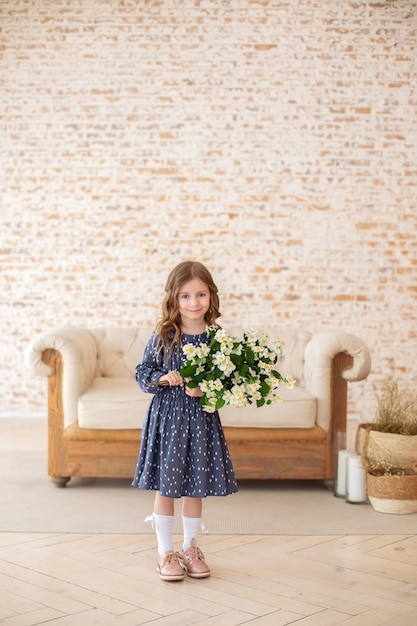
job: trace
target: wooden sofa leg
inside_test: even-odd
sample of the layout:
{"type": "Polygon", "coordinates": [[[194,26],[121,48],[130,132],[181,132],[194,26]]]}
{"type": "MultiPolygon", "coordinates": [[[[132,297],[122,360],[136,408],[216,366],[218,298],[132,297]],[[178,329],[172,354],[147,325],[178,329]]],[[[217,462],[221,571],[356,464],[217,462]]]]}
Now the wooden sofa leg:
{"type": "Polygon", "coordinates": [[[59,488],[65,488],[71,477],[66,475],[68,471],[67,466],[67,447],[64,435],[64,414],[62,398],[63,364],[61,354],[56,350],[52,349],[48,349],[43,352],[42,359],[44,362],[52,367],[52,372],[48,379],[48,476],[53,485],[59,488]]]}
{"type": "Polygon", "coordinates": [[[67,476],[52,476],[50,477],[49,477],[51,482],[53,483],[55,487],[60,488],[65,488],[71,477],[67,476]]]}

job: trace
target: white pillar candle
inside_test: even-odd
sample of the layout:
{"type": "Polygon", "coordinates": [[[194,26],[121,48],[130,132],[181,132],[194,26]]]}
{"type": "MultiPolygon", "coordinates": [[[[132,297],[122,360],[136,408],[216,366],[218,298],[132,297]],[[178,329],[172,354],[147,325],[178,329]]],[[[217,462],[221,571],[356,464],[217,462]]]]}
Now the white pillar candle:
{"type": "Polygon", "coordinates": [[[346,494],[346,500],[350,503],[362,503],[367,501],[366,484],[366,476],[362,465],[360,456],[356,454],[350,454],[347,459],[347,471],[346,494]]]}
{"type": "Polygon", "coordinates": [[[339,497],[346,497],[346,482],[347,462],[347,458],[351,453],[346,450],[339,450],[338,452],[337,473],[335,489],[335,495],[339,497]]]}

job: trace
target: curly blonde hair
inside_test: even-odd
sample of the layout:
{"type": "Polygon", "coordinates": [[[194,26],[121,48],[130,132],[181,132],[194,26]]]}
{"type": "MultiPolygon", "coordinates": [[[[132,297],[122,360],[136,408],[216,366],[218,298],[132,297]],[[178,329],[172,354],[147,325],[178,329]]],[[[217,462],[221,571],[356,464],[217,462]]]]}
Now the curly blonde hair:
{"type": "Polygon", "coordinates": [[[195,278],[198,279],[207,285],[210,295],[210,307],[205,316],[205,321],[208,326],[213,325],[219,326],[216,321],[220,316],[218,290],[209,271],[202,263],[194,261],[184,261],[176,266],[169,274],[165,287],[165,296],[162,303],[162,317],[158,322],[156,327],[157,343],[157,353],[164,347],[169,347],[167,358],[171,355],[174,345],[181,346],[181,318],[178,305],[178,295],[181,288],[184,284],[195,278]]]}

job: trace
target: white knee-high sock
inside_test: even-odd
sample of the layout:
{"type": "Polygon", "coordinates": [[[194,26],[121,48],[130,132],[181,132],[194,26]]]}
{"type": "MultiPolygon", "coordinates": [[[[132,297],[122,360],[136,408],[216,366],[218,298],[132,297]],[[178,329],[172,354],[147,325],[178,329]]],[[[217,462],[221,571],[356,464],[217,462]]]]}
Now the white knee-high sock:
{"type": "Polygon", "coordinates": [[[158,546],[158,553],[161,555],[168,551],[173,551],[172,534],[172,528],[174,520],[174,516],[163,515],[159,515],[154,513],[152,516],[153,527],[154,527],[156,533],[158,546]]]}
{"type": "Polygon", "coordinates": [[[193,539],[197,545],[197,540],[199,531],[201,527],[202,518],[195,518],[182,516],[183,524],[184,535],[183,544],[183,551],[187,550],[190,546],[193,539]]]}

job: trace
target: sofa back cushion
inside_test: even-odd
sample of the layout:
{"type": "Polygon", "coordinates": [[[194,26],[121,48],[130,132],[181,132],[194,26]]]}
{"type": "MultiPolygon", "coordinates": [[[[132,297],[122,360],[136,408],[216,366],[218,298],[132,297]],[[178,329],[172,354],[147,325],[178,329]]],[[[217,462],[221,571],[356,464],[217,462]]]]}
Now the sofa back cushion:
{"type": "MultiPolygon", "coordinates": [[[[144,326],[139,328],[103,328],[91,330],[97,345],[97,364],[95,376],[106,378],[126,378],[135,377],[135,367],[142,359],[146,344],[154,328],[144,326]]],[[[266,329],[272,339],[280,339],[283,343],[283,354],[278,366],[279,371],[286,376],[291,376],[302,386],[304,382],[303,370],[304,362],[304,349],[311,337],[311,333],[293,328],[277,327],[271,327],[266,329]]],[[[238,327],[225,328],[230,333],[242,338],[243,329],[238,327]]]]}
{"type": "Polygon", "coordinates": [[[135,377],[135,370],[136,366],[142,359],[145,348],[154,328],[144,326],[139,328],[100,328],[91,330],[97,345],[97,364],[95,376],[106,378],[128,378],[135,377]]]}

